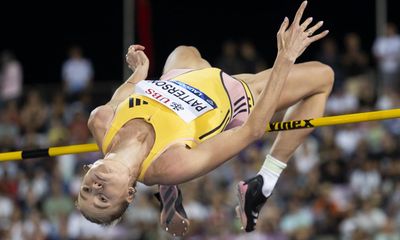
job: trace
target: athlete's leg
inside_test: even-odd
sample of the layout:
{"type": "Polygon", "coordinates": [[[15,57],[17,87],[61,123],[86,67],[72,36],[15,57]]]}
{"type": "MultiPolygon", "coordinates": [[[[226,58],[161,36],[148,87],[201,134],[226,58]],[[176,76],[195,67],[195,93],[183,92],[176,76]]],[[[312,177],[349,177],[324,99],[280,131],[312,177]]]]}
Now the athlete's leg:
{"type": "Polygon", "coordinates": [[[163,70],[163,74],[167,73],[172,70],[175,69],[200,69],[210,67],[212,66],[204,59],[202,57],[200,53],[195,47],[191,46],[178,46],[178,47],[174,49],[168,57],[164,66],[163,70]]]}
{"type": "MultiPolygon", "coordinates": [[[[243,226],[246,231],[253,231],[258,214],[260,210],[270,195],[281,173],[286,166],[286,164],[296,149],[311,132],[313,129],[303,129],[301,130],[284,131],[279,133],[258,175],[244,182],[238,183],[238,189],[240,205],[239,211],[243,226]]],[[[278,109],[281,110],[291,106],[285,114],[284,120],[296,120],[319,117],[323,115],[327,98],[332,88],[334,77],[332,69],[326,65],[316,62],[311,62],[295,65],[286,81],[286,85],[281,94],[278,109]]],[[[267,70],[254,75],[246,74],[234,76],[247,81],[256,97],[260,94],[261,88],[269,78],[271,70],[267,70]]]]}
{"type": "MultiPolygon", "coordinates": [[[[317,62],[306,62],[308,63],[296,64],[292,69],[286,82],[285,87],[282,91],[277,111],[290,107],[285,115],[284,120],[295,120],[320,117],[324,112],[326,101],[332,88],[334,77],[332,69],[327,65],[317,62]]],[[[301,144],[304,139],[313,129],[303,129],[305,130],[284,131],[279,133],[271,149],[271,155],[285,163],[289,160],[296,148],[301,144]]],[[[245,74],[237,75],[234,77],[246,81],[253,93],[256,100],[270,76],[271,70],[269,69],[256,74],[245,74]]]]}

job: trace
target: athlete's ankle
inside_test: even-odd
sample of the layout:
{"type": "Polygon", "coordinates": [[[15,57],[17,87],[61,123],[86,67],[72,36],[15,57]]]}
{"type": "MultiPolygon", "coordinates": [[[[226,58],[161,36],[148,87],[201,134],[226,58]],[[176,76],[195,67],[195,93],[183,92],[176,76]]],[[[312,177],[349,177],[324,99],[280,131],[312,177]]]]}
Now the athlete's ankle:
{"type": "Polygon", "coordinates": [[[262,189],[263,194],[265,197],[269,197],[271,195],[274,188],[278,180],[280,175],[282,172],[286,167],[286,163],[280,161],[269,154],[268,153],[265,160],[263,165],[258,173],[258,174],[262,176],[264,181],[262,189]]]}

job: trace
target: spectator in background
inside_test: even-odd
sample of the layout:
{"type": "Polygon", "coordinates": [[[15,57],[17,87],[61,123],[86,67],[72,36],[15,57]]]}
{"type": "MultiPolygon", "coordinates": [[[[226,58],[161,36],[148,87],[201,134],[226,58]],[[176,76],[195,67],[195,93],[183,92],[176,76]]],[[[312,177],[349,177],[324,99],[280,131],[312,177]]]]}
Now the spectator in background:
{"type": "Polygon", "coordinates": [[[57,177],[53,177],[53,180],[50,185],[51,190],[49,194],[43,204],[43,211],[47,218],[51,222],[54,227],[59,228],[60,220],[63,216],[67,216],[74,210],[74,205],[73,201],[63,190],[61,179],[57,179],[57,177]]]}
{"type": "Polygon", "coordinates": [[[4,221],[12,216],[14,209],[13,202],[11,198],[9,196],[5,195],[2,189],[0,189],[0,227],[4,221]]]}
{"type": "Polygon", "coordinates": [[[378,36],[375,40],[372,48],[373,54],[376,59],[378,70],[379,72],[380,92],[387,88],[399,88],[400,58],[400,36],[398,33],[397,26],[393,23],[389,22],[386,26],[386,34],[383,36],[378,36]]]}
{"type": "Polygon", "coordinates": [[[311,172],[315,166],[319,163],[320,157],[318,153],[318,144],[317,140],[313,137],[311,136],[303,142],[303,144],[298,147],[294,154],[294,161],[297,172],[301,175],[305,175],[309,174],[310,170],[311,172]]]}
{"type": "Polygon", "coordinates": [[[377,97],[378,94],[373,83],[367,78],[360,78],[362,79],[358,87],[358,95],[359,109],[362,111],[373,111],[377,101],[378,95],[377,97]]]}
{"type": "Polygon", "coordinates": [[[88,58],[84,57],[83,52],[80,46],[75,45],[70,47],[68,51],[68,59],[63,63],[62,68],[62,78],[64,86],[64,91],[70,99],[75,99],[82,93],[89,89],[89,88],[92,83],[94,75],[94,70],[91,62],[88,58]]]}
{"type": "Polygon", "coordinates": [[[355,214],[357,226],[362,230],[372,235],[373,234],[380,230],[380,229],[386,225],[387,220],[387,216],[385,212],[381,209],[379,207],[379,200],[373,197],[370,198],[362,201],[361,204],[361,209],[355,214]]]}
{"type": "Polygon", "coordinates": [[[335,134],[335,143],[341,151],[343,156],[349,157],[356,152],[358,144],[362,141],[363,137],[364,137],[360,129],[355,127],[354,125],[348,124],[342,127],[338,128],[336,133],[335,134]]]}
{"type": "Polygon", "coordinates": [[[0,55],[0,103],[5,101],[16,100],[21,96],[23,87],[23,72],[22,67],[20,63],[16,58],[12,52],[8,50],[4,50],[0,55]]]}
{"type": "Polygon", "coordinates": [[[400,233],[399,229],[396,229],[396,227],[395,223],[393,219],[389,219],[382,228],[379,232],[375,237],[374,240],[400,240],[400,233]]]}
{"type": "Polygon", "coordinates": [[[238,48],[237,43],[232,40],[227,40],[223,43],[222,47],[222,51],[221,54],[217,59],[215,65],[222,69],[224,69],[227,73],[232,74],[237,74],[243,72],[243,65],[241,60],[238,54],[238,48]]]}
{"type": "Polygon", "coordinates": [[[330,37],[323,39],[321,42],[321,48],[317,53],[315,57],[315,60],[320,61],[330,66],[333,70],[335,74],[335,78],[333,90],[333,93],[339,89],[340,89],[344,82],[343,74],[340,63],[340,58],[337,43],[335,39],[331,37],[330,37]]]}
{"type": "Polygon", "coordinates": [[[241,43],[240,50],[240,55],[242,59],[243,69],[242,68],[243,73],[249,73],[258,72],[262,71],[267,68],[267,65],[264,59],[259,55],[253,42],[246,40],[241,43]]]}
{"type": "Polygon", "coordinates": [[[369,59],[367,53],[362,50],[361,45],[360,38],[358,34],[353,32],[351,32],[345,35],[344,42],[345,51],[341,58],[341,64],[343,69],[344,75],[347,78],[352,77],[356,77],[367,73],[369,69],[369,59]]]}
{"type": "MultiPolygon", "coordinates": [[[[327,115],[332,115],[345,114],[352,113],[356,112],[359,107],[359,101],[358,97],[354,92],[350,91],[350,88],[346,88],[343,86],[336,86],[335,92],[331,95],[327,102],[326,111],[327,115]]],[[[359,85],[356,86],[359,87],[359,85]]]]}
{"type": "Polygon", "coordinates": [[[311,237],[314,221],[314,216],[310,208],[306,205],[302,203],[300,198],[294,196],[288,203],[288,212],[283,215],[280,223],[280,227],[284,233],[291,237],[295,239],[296,235],[304,235],[308,236],[303,239],[308,239],[311,237]]]}
{"type": "Polygon", "coordinates": [[[38,132],[42,133],[46,131],[46,123],[48,116],[48,107],[42,98],[38,90],[33,89],[28,92],[26,99],[25,104],[22,108],[20,113],[20,117],[22,129],[24,133],[38,132]]]}
{"type": "Polygon", "coordinates": [[[74,144],[79,144],[83,143],[88,142],[90,138],[90,134],[89,130],[87,126],[88,117],[84,112],[80,111],[77,111],[73,113],[72,112],[73,116],[72,120],[69,124],[69,131],[71,136],[70,138],[70,142],[74,144]]]}
{"type": "Polygon", "coordinates": [[[337,234],[336,227],[334,227],[338,225],[341,214],[338,204],[332,196],[332,185],[328,183],[325,183],[320,185],[319,189],[316,192],[316,198],[312,206],[312,210],[315,218],[315,229],[317,234],[324,236],[330,236],[334,234],[337,234]]]}
{"type": "Polygon", "coordinates": [[[321,180],[320,178],[321,183],[329,183],[334,185],[338,185],[347,184],[347,178],[348,172],[347,174],[346,164],[345,160],[341,156],[342,153],[336,145],[330,147],[329,154],[323,154],[322,163],[321,161],[319,169],[321,176],[321,180]]]}
{"type": "Polygon", "coordinates": [[[20,121],[18,109],[16,101],[8,101],[3,108],[0,117],[0,147],[3,151],[13,149],[17,143],[19,137],[20,121]]]}
{"type": "Polygon", "coordinates": [[[65,99],[64,95],[60,94],[58,93],[60,92],[57,92],[53,94],[51,103],[49,105],[49,115],[50,121],[54,121],[55,120],[59,121],[64,124],[68,123],[67,122],[67,117],[70,113],[70,111],[68,111],[68,106],[65,99]]]}
{"type": "Polygon", "coordinates": [[[381,177],[377,163],[376,163],[371,160],[363,160],[361,168],[355,169],[350,175],[350,186],[353,191],[355,195],[361,199],[368,201],[375,192],[379,190],[379,187],[381,183],[381,177]]]}
{"type": "Polygon", "coordinates": [[[390,109],[395,108],[400,105],[399,98],[400,100],[399,93],[393,89],[385,89],[382,93],[377,96],[377,101],[375,107],[375,108],[380,110],[385,109],[390,109]]]}

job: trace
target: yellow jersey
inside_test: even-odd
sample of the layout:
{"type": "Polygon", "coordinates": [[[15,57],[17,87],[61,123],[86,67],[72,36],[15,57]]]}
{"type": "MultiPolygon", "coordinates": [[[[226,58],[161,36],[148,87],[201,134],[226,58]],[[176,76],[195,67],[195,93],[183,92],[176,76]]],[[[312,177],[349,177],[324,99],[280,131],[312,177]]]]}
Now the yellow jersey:
{"type": "Polygon", "coordinates": [[[235,79],[224,73],[219,68],[207,68],[199,70],[192,70],[169,80],[144,80],[136,84],[134,93],[118,105],[113,119],[103,141],[102,150],[105,155],[112,140],[119,130],[130,120],[140,118],[151,124],[155,132],[155,140],[149,154],[142,163],[138,180],[142,181],[147,170],[151,163],[170,146],[177,143],[182,143],[192,149],[199,143],[225,130],[235,117],[243,113],[247,115],[254,104],[252,95],[247,85],[242,81],[235,79]],[[241,94],[231,95],[232,88],[239,89],[241,94]]]}

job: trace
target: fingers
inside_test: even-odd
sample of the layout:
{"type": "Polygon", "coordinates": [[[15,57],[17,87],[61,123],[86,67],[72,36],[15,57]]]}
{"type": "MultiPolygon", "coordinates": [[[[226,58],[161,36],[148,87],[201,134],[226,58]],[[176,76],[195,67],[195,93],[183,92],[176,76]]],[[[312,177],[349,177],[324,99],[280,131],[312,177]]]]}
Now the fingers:
{"type": "Polygon", "coordinates": [[[301,27],[302,30],[303,28],[303,32],[306,28],[307,30],[307,28],[312,21],[313,19],[314,18],[310,17],[308,18],[302,23],[300,27],[301,27]]]}
{"type": "Polygon", "coordinates": [[[129,60],[129,56],[131,55],[133,56],[139,51],[143,52],[145,49],[145,47],[141,45],[138,44],[134,44],[129,46],[127,54],[125,56],[127,61],[129,60]]]}
{"type": "Polygon", "coordinates": [[[146,55],[143,51],[138,51],[137,53],[139,57],[139,64],[142,65],[146,64],[147,61],[148,63],[148,59],[146,55]]]}
{"type": "Polygon", "coordinates": [[[306,31],[308,35],[310,42],[310,43],[318,40],[326,36],[329,32],[329,30],[326,30],[314,36],[311,35],[315,34],[313,33],[322,27],[323,23],[323,21],[319,21],[319,22],[310,28],[306,31]]]}
{"type": "Polygon", "coordinates": [[[326,36],[330,32],[326,30],[314,36],[313,34],[322,27],[323,23],[322,21],[319,22],[310,26],[314,18],[309,17],[304,21],[300,24],[301,19],[308,3],[307,1],[303,1],[297,11],[292,23],[289,28],[289,20],[285,18],[284,22],[282,23],[278,33],[278,51],[284,51],[290,59],[295,59],[300,56],[311,43],[316,41],[326,36]],[[288,34],[285,34],[287,30],[288,34]]]}
{"type": "Polygon", "coordinates": [[[135,50],[133,51],[141,50],[141,51],[145,50],[145,47],[141,45],[137,44],[133,44],[135,45],[131,45],[128,49],[129,50],[135,50]]]}
{"type": "Polygon", "coordinates": [[[314,42],[321,39],[326,36],[329,32],[329,30],[326,30],[316,35],[309,38],[310,43],[314,42]]]}
{"type": "Polygon", "coordinates": [[[324,23],[323,21],[319,21],[318,23],[311,27],[306,31],[308,34],[308,36],[312,36],[315,31],[322,27],[323,23],[324,23]]]}
{"type": "Polygon", "coordinates": [[[126,56],[126,61],[128,64],[129,68],[130,68],[133,70],[140,66],[148,67],[149,63],[149,61],[145,53],[141,50],[134,51],[134,53],[131,49],[126,56]]]}
{"type": "Polygon", "coordinates": [[[289,21],[287,17],[285,17],[284,20],[281,25],[279,30],[277,34],[279,35],[286,31],[289,25],[289,21]]]}
{"type": "MultiPolygon", "coordinates": [[[[312,17],[309,17],[300,25],[301,29],[307,33],[307,38],[308,36],[311,40],[310,42],[316,41],[326,36],[329,32],[330,31],[325,31],[319,34],[312,37],[311,37],[314,33],[316,31],[323,26],[323,21],[319,21],[318,23],[306,30],[307,28],[311,23],[313,19],[312,17]]],[[[299,24],[302,16],[303,16],[303,14],[308,2],[307,1],[303,1],[296,14],[294,21],[294,23],[299,24]]]]}
{"type": "Polygon", "coordinates": [[[300,21],[304,12],[305,9],[308,2],[307,1],[303,1],[296,13],[294,20],[294,23],[298,25],[300,25],[300,21]]]}

